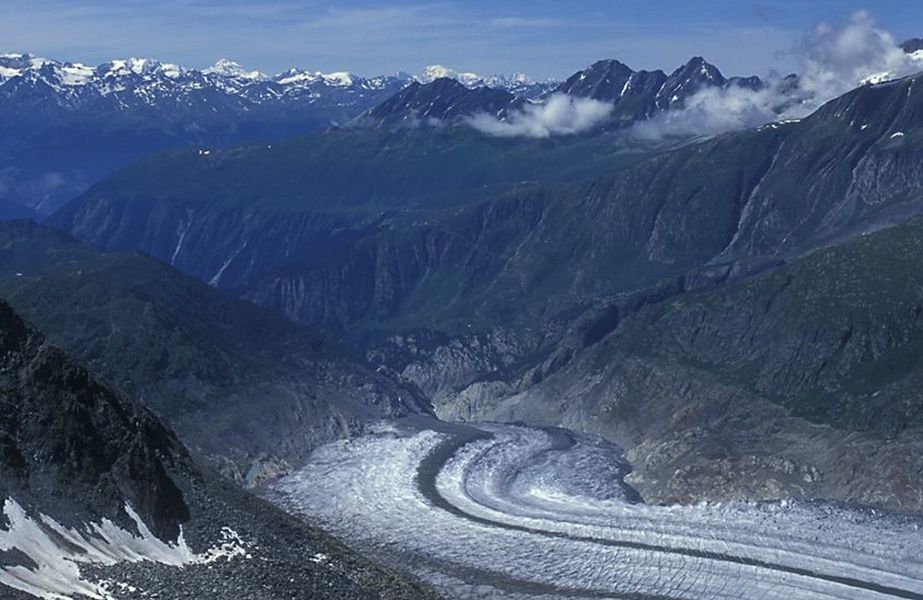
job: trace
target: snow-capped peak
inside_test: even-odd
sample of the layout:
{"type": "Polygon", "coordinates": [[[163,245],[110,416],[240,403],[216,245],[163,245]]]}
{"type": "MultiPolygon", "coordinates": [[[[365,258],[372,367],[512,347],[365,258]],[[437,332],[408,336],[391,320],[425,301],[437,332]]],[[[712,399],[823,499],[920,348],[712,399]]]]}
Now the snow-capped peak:
{"type": "Polygon", "coordinates": [[[861,80],[860,84],[879,84],[896,79],[918,70],[923,69],[923,50],[917,50],[915,51],[906,53],[905,62],[897,67],[893,70],[872,74],[861,80]]]}
{"type": "Polygon", "coordinates": [[[319,73],[314,72],[314,73],[298,69],[290,69],[277,75],[274,79],[274,81],[282,85],[309,84],[316,82],[318,79],[319,73]]]}
{"type": "Polygon", "coordinates": [[[79,86],[88,83],[95,76],[95,70],[91,67],[78,63],[67,63],[58,67],[57,73],[62,85],[69,86],[79,86]]]}
{"type": "Polygon", "coordinates": [[[159,67],[159,62],[148,59],[136,58],[132,57],[127,59],[116,59],[99,66],[97,70],[98,74],[103,77],[123,77],[133,75],[141,75],[159,67]]]}
{"type": "Polygon", "coordinates": [[[421,83],[430,83],[436,79],[445,78],[453,79],[468,87],[474,87],[480,85],[484,85],[484,78],[477,74],[469,72],[461,72],[450,69],[442,65],[431,65],[426,67],[420,75],[416,79],[421,83]]]}
{"type": "Polygon", "coordinates": [[[347,72],[331,72],[333,73],[322,74],[324,81],[330,85],[345,87],[352,85],[354,81],[353,75],[347,72]]]}
{"type": "Polygon", "coordinates": [[[426,84],[441,78],[454,79],[468,88],[472,88],[484,86],[503,89],[528,96],[532,92],[537,93],[542,86],[549,87],[552,82],[547,82],[540,84],[523,73],[514,73],[509,75],[501,74],[485,77],[472,72],[460,72],[441,65],[430,65],[424,69],[422,73],[412,79],[420,83],[426,84]]]}
{"type": "Polygon", "coordinates": [[[20,73],[27,70],[37,70],[48,64],[54,62],[46,59],[27,54],[15,53],[8,53],[6,54],[0,54],[0,66],[8,71],[16,71],[20,73]]]}
{"type": "Polygon", "coordinates": [[[495,75],[485,79],[485,83],[490,87],[496,87],[510,89],[535,85],[537,82],[523,73],[514,73],[509,75],[495,75]]]}
{"type": "Polygon", "coordinates": [[[282,85],[310,85],[321,82],[325,85],[333,87],[348,87],[353,85],[356,81],[356,77],[352,74],[348,72],[337,72],[325,73],[318,71],[312,72],[296,69],[290,69],[273,78],[274,81],[282,85]]]}
{"type": "Polygon", "coordinates": [[[267,80],[269,78],[264,74],[256,70],[250,71],[246,70],[237,62],[225,58],[218,60],[213,66],[201,71],[207,75],[219,75],[232,78],[239,79],[259,81],[267,80]]]}
{"type": "Polygon", "coordinates": [[[398,90],[410,81],[404,78],[385,76],[367,79],[342,71],[326,72],[291,69],[271,78],[258,71],[245,69],[238,63],[224,58],[205,70],[186,69],[178,65],[150,59],[134,58],[112,60],[95,67],[79,63],[41,59],[28,54],[0,54],[0,87],[11,89],[34,86],[41,90],[40,98],[70,109],[91,105],[117,95],[116,104],[120,110],[128,110],[137,105],[150,106],[199,106],[215,113],[221,103],[246,110],[259,105],[296,100],[305,104],[348,105],[359,102],[367,102],[366,98],[398,90]]]}

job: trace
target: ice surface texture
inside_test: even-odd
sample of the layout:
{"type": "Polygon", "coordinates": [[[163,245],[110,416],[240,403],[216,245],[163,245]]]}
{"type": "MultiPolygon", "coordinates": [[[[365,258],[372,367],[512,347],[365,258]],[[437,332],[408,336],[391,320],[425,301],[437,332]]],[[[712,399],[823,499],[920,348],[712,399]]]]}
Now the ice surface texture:
{"type": "Polygon", "coordinates": [[[920,521],[822,504],[715,504],[691,506],[654,506],[642,504],[622,480],[627,471],[616,447],[561,430],[539,430],[508,426],[483,426],[458,433],[394,430],[329,445],[318,450],[305,468],[275,484],[274,498],[292,511],[301,512],[366,550],[420,574],[452,597],[482,597],[750,599],[891,598],[923,599],[923,536],[920,521]]]}

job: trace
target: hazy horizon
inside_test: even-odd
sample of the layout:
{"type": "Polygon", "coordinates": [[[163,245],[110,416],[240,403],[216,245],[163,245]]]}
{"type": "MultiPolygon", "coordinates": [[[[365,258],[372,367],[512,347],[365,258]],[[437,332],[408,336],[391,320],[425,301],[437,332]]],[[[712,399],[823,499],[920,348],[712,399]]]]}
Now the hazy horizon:
{"type": "Polygon", "coordinates": [[[112,3],[99,0],[31,2],[7,1],[0,27],[1,52],[27,52],[49,58],[96,65],[114,58],[143,57],[181,64],[190,68],[206,68],[222,57],[271,75],[293,67],[331,71],[348,71],[367,76],[407,71],[415,74],[431,63],[483,74],[523,72],[537,79],[562,78],[596,60],[613,57],[635,68],[671,71],[695,55],[702,55],[729,76],[793,71],[798,65],[795,49],[818,23],[840,24],[857,10],[870,9],[880,27],[900,40],[923,34],[923,17],[900,2],[818,2],[806,7],[793,0],[686,2],[671,0],[653,6],[634,0],[615,2],[583,1],[562,7],[559,2],[505,2],[501,7],[484,2],[408,2],[383,6],[376,3],[278,0],[221,3],[210,0],[166,0],[157,4],[135,1],[112,3]]]}

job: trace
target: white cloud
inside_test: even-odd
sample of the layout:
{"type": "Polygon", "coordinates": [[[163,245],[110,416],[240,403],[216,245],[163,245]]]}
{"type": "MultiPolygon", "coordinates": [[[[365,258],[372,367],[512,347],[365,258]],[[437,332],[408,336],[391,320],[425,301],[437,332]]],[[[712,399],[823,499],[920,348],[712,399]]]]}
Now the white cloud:
{"type": "Polygon", "coordinates": [[[725,89],[705,89],[687,100],[685,108],[662,113],[652,120],[634,125],[631,134],[643,139],[656,139],[672,136],[711,135],[763,125],[778,120],[803,118],[825,103],[863,84],[889,80],[923,70],[923,62],[903,51],[891,34],[880,28],[868,11],[855,12],[845,23],[837,25],[819,24],[794,50],[801,67],[797,82],[770,75],[765,89],[755,90],[733,86],[725,89]]]}
{"type": "Polygon", "coordinates": [[[824,23],[817,26],[800,48],[803,66],[800,86],[804,91],[824,100],[837,96],[866,81],[875,81],[904,76],[920,69],[920,64],[903,51],[890,33],[878,27],[874,19],[868,12],[860,11],[852,15],[846,24],[834,26],[824,23]]]}
{"type": "Polygon", "coordinates": [[[521,137],[546,138],[555,135],[575,134],[589,130],[605,122],[609,117],[613,109],[611,104],[587,98],[577,98],[563,94],[554,94],[543,103],[526,105],[522,110],[515,111],[502,121],[493,116],[482,113],[472,117],[467,121],[469,125],[486,134],[499,137],[521,137]]]}
{"type": "Polygon", "coordinates": [[[684,108],[663,112],[652,119],[635,124],[630,131],[631,135],[640,139],[653,140],[671,136],[682,137],[717,134],[765,124],[779,118],[776,108],[779,98],[777,91],[771,88],[756,91],[751,89],[733,86],[724,89],[715,88],[703,90],[688,99],[684,108]]]}

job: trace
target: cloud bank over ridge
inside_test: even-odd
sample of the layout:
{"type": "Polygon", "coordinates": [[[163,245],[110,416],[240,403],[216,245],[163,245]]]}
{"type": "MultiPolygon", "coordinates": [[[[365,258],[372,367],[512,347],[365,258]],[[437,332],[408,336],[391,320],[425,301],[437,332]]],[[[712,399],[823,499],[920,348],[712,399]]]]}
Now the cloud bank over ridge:
{"type": "MultiPolygon", "coordinates": [[[[827,102],[863,84],[880,82],[905,76],[923,69],[923,52],[909,54],[903,51],[892,34],[881,28],[869,11],[858,11],[839,24],[820,23],[790,51],[800,66],[798,74],[786,77],[773,73],[763,79],[765,85],[760,90],[735,86],[706,88],[686,100],[682,108],[664,111],[649,120],[637,123],[630,128],[628,134],[637,139],[653,141],[671,137],[707,136],[765,125],[771,122],[803,118],[827,102]]],[[[614,107],[607,103],[555,93],[540,104],[530,104],[501,118],[481,113],[467,120],[469,125],[488,135],[503,137],[520,137],[542,138],[580,133],[594,129],[607,121],[614,107]]]]}
{"type": "Polygon", "coordinates": [[[517,137],[546,138],[555,135],[566,135],[584,132],[593,129],[607,120],[613,109],[611,104],[587,98],[579,98],[563,94],[554,94],[541,103],[526,105],[522,110],[513,111],[504,121],[483,112],[466,120],[469,125],[486,134],[498,137],[517,137]]]}
{"type": "Polygon", "coordinates": [[[775,73],[766,78],[766,86],[758,90],[737,87],[705,89],[687,100],[683,109],[663,113],[649,121],[636,124],[631,133],[640,138],[652,140],[670,136],[711,135],[759,126],[776,121],[803,118],[827,102],[861,85],[880,82],[905,76],[923,69],[923,56],[907,54],[889,32],[880,28],[872,15],[864,10],[851,15],[846,22],[833,25],[824,22],[816,26],[793,51],[801,64],[800,74],[783,78],[775,73]]]}

